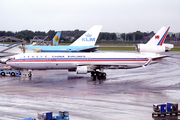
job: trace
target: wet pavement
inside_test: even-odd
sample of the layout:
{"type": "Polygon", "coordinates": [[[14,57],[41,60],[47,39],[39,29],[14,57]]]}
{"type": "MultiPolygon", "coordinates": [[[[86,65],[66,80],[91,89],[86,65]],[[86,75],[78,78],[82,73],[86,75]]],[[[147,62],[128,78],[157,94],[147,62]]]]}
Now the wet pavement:
{"type": "MultiPolygon", "coordinates": [[[[0,76],[0,120],[14,120],[31,117],[33,118],[37,118],[37,113],[44,111],[52,111],[54,115],[58,115],[58,111],[69,111],[70,117],[71,120],[143,120],[176,120],[180,119],[180,116],[174,116],[158,117],[152,118],[152,114],[153,110],[152,105],[158,103],[175,102],[180,103],[180,53],[178,52],[165,53],[171,56],[156,64],[150,65],[145,68],[141,68],[125,70],[106,70],[107,76],[107,80],[99,80],[93,81],[89,74],[83,75],[77,75],[74,73],[69,73],[65,70],[33,71],[33,76],[34,77],[30,78],[24,75],[20,77],[12,77],[8,76],[4,77],[0,76]]],[[[27,72],[28,71],[23,71],[23,74],[27,72]]]]}

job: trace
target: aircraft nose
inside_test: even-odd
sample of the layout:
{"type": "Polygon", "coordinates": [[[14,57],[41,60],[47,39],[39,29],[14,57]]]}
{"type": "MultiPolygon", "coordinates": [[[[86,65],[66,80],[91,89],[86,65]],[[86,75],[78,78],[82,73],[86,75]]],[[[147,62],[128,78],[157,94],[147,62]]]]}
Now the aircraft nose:
{"type": "Polygon", "coordinates": [[[6,64],[6,62],[10,59],[8,58],[1,58],[0,61],[0,63],[5,64],[6,64]]]}
{"type": "Polygon", "coordinates": [[[5,64],[8,59],[0,59],[0,63],[1,63],[5,64]]]}

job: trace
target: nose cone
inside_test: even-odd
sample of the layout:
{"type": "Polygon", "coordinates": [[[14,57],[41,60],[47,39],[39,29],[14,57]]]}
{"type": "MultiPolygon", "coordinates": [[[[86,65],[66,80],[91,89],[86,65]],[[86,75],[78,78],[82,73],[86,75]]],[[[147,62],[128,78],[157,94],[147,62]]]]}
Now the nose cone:
{"type": "Polygon", "coordinates": [[[6,63],[8,60],[8,58],[2,58],[1,60],[0,58],[0,63],[6,64],[6,63]]]}

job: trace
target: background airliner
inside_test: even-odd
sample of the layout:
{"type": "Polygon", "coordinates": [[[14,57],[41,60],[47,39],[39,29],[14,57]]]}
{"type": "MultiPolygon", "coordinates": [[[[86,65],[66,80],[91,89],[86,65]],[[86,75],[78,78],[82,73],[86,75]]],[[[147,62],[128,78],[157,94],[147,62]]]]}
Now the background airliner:
{"type": "Polygon", "coordinates": [[[98,50],[98,46],[95,46],[95,44],[96,42],[102,27],[101,25],[95,25],[74,42],[71,45],[67,46],[58,46],[59,39],[60,37],[60,33],[57,33],[53,39],[53,43],[57,46],[25,46],[25,49],[30,50],[35,50],[35,49],[40,51],[41,52],[93,52],[98,50]]]}
{"type": "MultiPolygon", "coordinates": [[[[77,74],[85,74],[89,72],[94,76],[102,77],[106,77],[106,73],[103,71],[106,69],[129,69],[141,67],[146,66],[150,64],[150,62],[156,62],[157,59],[161,59],[168,56],[158,54],[156,53],[163,52],[158,49],[155,48],[160,45],[159,44],[163,47],[162,45],[169,29],[169,27],[164,27],[158,31],[158,35],[160,36],[158,40],[152,39],[146,44],[144,44],[151,48],[145,51],[137,53],[97,53],[99,52],[91,53],[29,53],[12,56],[10,60],[5,60],[6,64],[14,68],[18,69],[37,70],[58,69],[67,69],[70,71],[76,71],[77,74]]],[[[30,78],[32,76],[31,71],[29,74],[30,78]]],[[[153,37],[154,38],[157,34],[153,37]]],[[[3,62],[3,61],[2,59],[1,62],[3,62]]]]}
{"type": "MultiPolygon", "coordinates": [[[[19,54],[23,52],[24,53],[31,53],[35,51],[36,52],[93,52],[98,50],[98,46],[95,46],[95,44],[99,35],[100,31],[101,31],[102,27],[101,25],[95,25],[80,37],[74,42],[71,45],[67,46],[58,46],[59,41],[61,33],[59,32],[55,35],[53,39],[53,44],[56,46],[42,46],[26,45],[20,46],[20,48],[15,47],[8,50],[0,54],[4,54],[1,57],[6,54],[8,53],[9,55],[14,54],[19,54]]],[[[0,51],[6,49],[7,49],[7,45],[3,46],[0,46],[0,51]]]]}

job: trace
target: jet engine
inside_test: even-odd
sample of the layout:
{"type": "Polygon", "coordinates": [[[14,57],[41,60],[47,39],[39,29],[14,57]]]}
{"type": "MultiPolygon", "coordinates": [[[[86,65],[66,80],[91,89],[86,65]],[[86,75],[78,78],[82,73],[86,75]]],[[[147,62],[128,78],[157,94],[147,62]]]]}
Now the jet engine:
{"type": "Polygon", "coordinates": [[[173,44],[164,44],[161,46],[152,45],[142,44],[137,44],[136,47],[137,52],[145,52],[156,53],[160,53],[169,51],[174,47],[173,44]]]}
{"type": "Polygon", "coordinates": [[[164,46],[165,46],[165,52],[167,52],[171,50],[171,49],[175,47],[174,46],[173,44],[169,44],[165,43],[161,45],[164,46]]]}
{"type": "Polygon", "coordinates": [[[87,74],[88,72],[88,67],[86,66],[77,66],[76,71],[77,74],[87,74]]]}

